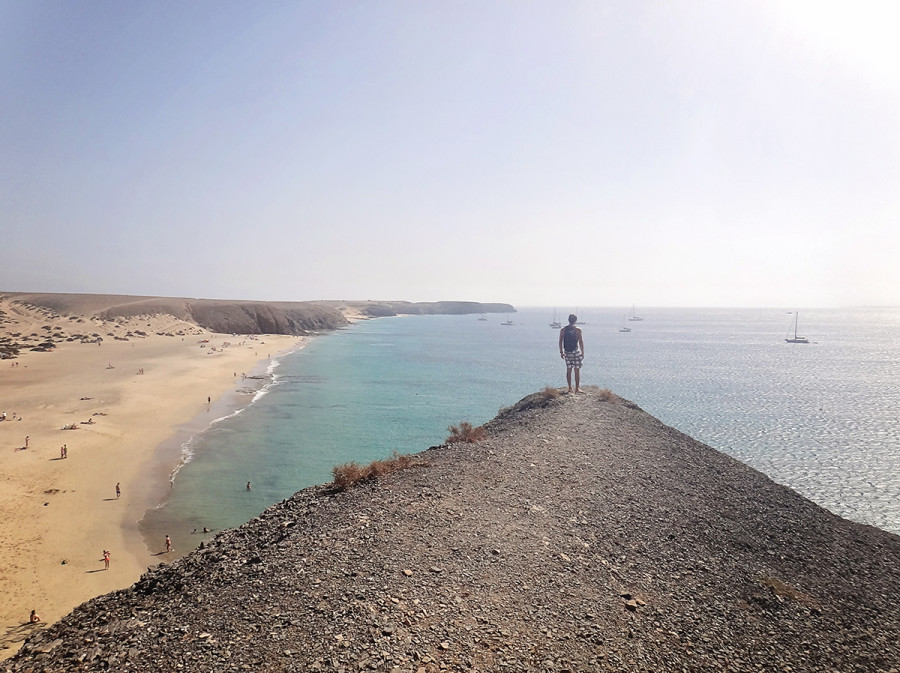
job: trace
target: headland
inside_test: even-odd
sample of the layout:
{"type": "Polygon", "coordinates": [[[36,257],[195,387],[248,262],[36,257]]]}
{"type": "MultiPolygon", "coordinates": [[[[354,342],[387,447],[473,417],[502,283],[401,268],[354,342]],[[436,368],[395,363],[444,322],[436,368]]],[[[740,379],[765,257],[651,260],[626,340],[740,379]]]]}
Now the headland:
{"type": "Polygon", "coordinates": [[[394,670],[433,673],[440,671],[895,671],[900,664],[900,536],[839,518],[751,468],[667,426],[608,391],[589,389],[584,395],[562,395],[549,388],[524,399],[487,424],[483,441],[430,447],[414,457],[413,466],[343,490],[326,485],[303,490],[239,528],[221,532],[190,555],[147,572],[134,586],[94,599],[49,628],[39,630],[8,665],[11,671],[191,670],[318,671],[394,670]]]}

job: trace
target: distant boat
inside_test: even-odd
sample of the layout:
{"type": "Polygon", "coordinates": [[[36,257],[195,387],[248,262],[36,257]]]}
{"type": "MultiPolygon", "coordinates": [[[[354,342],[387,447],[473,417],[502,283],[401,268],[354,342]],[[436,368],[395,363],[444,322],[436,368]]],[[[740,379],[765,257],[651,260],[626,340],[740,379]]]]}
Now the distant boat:
{"type": "Polygon", "coordinates": [[[633,305],[630,317],[628,317],[629,322],[630,321],[642,321],[643,319],[642,317],[638,317],[635,313],[635,305],[633,305]]]}
{"type": "Polygon", "coordinates": [[[798,328],[798,322],[799,312],[795,310],[794,315],[795,319],[794,321],[793,338],[790,337],[790,331],[788,337],[784,340],[789,343],[797,343],[808,344],[809,340],[804,336],[798,336],[797,330],[798,328]]]}
{"type": "Polygon", "coordinates": [[[501,323],[501,325],[511,326],[516,324],[514,322],[508,319],[508,315],[506,321],[501,323]]]}
{"type": "Polygon", "coordinates": [[[482,315],[482,316],[478,318],[478,321],[487,321],[488,319],[486,315],[482,315]]]}
{"type": "Polygon", "coordinates": [[[557,316],[556,309],[554,306],[553,322],[551,322],[549,326],[552,328],[558,329],[562,327],[561,323],[557,320],[557,316]]]}
{"type": "MultiPolygon", "coordinates": [[[[620,327],[619,332],[623,333],[627,333],[632,331],[632,329],[626,325],[622,324],[624,326],[620,327]]],[[[625,317],[627,320],[627,314],[625,317]]]]}

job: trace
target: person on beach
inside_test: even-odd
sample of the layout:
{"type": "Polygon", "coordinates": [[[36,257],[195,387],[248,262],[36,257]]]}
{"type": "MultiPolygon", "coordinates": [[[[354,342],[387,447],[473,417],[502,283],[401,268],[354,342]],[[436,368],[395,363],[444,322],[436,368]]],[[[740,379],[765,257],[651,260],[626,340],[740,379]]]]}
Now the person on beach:
{"type": "Polygon", "coordinates": [[[25,440],[25,447],[23,448],[28,449],[29,447],[29,445],[30,437],[26,435],[25,440]]]}
{"type": "Polygon", "coordinates": [[[559,349],[561,358],[566,361],[566,376],[568,387],[568,392],[573,392],[572,385],[572,373],[574,368],[575,388],[574,392],[581,393],[580,384],[580,369],[583,362],[584,350],[582,330],[576,326],[577,318],[576,314],[570,314],[568,318],[568,325],[562,328],[559,335],[559,349]]]}
{"type": "Polygon", "coordinates": [[[120,484],[118,481],[115,486],[116,498],[119,499],[121,495],[121,491],[120,484]]]}
{"type": "Polygon", "coordinates": [[[246,485],[246,490],[248,491],[252,490],[251,487],[251,483],[249,480],[246,485]]]}
{"type": "Polygon", "coordinates": [[[105,566],[105,570],[109,570],[110,558],[110,552],[107,550],[103,550],[103,558],[105,566]]]}
{"type": "Polygon", "coordinates": [[[172,549],[170,536],[166,534],[165,539],[165,543],[166,551],[167,553],[171,552],[172,549]]]}
{"type": "Polygon", "coordinates": [[[32,610],[30,614],[29,621],[31,623],[36,623],[41,621],[41,620],[40,616],[36,613],[36,610],[32,610]]]}

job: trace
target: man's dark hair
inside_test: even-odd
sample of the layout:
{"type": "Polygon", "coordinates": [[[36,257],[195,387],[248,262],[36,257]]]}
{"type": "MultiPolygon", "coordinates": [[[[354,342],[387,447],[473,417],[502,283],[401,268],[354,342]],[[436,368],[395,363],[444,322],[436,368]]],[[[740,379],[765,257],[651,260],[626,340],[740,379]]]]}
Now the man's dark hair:
{"type": "Polygon", "coordinates": [[[574,314],[570,314],[568,318],[568,322],[571,324],[575,324],[577,321],[577,316],[574,314]]]}

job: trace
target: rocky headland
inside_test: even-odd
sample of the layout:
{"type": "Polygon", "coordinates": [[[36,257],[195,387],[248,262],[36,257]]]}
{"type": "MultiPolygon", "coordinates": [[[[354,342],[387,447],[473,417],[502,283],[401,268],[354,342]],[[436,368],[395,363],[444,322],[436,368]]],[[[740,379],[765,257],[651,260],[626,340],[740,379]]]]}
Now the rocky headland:
{"type": "MultiPolygon", "coordinates": [[[[70,318],[74,321],[98,320],[107,323],[130,320],[144,316],[168,316],[185,325],[193,325],[216,333],[302,335],[346,327],[348,319],[392,316],[402,314],[455,314],[516,312],[510,304],[454,301],[422,302],[388,301],[323,301],[289,302],[245,301],[132,296],[50,293],[0,293],[0,299],[7,300],[10,306],[20,305],[39,312],[49,318],[70,318]]],[[[89,339],[95,336],[73,324],[70,336],[89,339]]],[[[13,340],[0,341],[0,350],[12,352],[13,340]]],[[[47,338],[43,343],[53,344],[56,334],[38,335],[47,338]]],[[[0,312],[0,326],[6,317],[0,312]]]]}
{"type": "Polygon", "coordinates": [[[342,491],[327,485],[303,490],[237,529],[225,531],[188,556],[150,570],[134,586],[89,601],[52,626],[37,630],[7,666],[8,671],[411,671],[848,671],[896,673],[900,668],[900,536],[841,519],[741,463],[669,427],[606,390],[559,397],[549,390],[527,397],[486,425],[485,440],[432,447],[418,454],[412,467],[342,491]]]}

